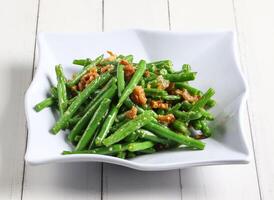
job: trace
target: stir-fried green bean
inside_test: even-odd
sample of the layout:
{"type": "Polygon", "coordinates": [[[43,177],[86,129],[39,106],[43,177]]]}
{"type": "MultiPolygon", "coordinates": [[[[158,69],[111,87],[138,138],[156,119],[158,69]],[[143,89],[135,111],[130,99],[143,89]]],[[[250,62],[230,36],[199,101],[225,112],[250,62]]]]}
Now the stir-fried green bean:
{"type": "Polygon", "coordinates": [[[53,110],[59,110],[59,118],[50,131],[55,135],[61,130],[68,129],[68,141],[75,147],[70,151],[63,151],[63,155],[78,154],[97,154],[113,156],[123,159],[128,159],[147,154],[151,154],[168,149],[178,148],[182,150],[186,148],[193,150],[201,150],[205,148],[205,144],[200,140],[211,136],[213,131],[210,121],[214,120],[214,115],[208,110],[216,105],[216,101],[212,98],[215,92],[211,87],[205,93],[190,84],[195,78],[197,73],[193,72],[189,64],[184,64],[179,71],[175,71],[171,60],[164,60],[149,62],[142,60],[135,62],[133,55],[116,55],[108,50],[109,57],[105,59],[103,55],[96,58],[78,59],[73,60],[73,64],[81,66],[78,73],[70,80],[65,77],[61,65],[56,65],[55,69],[57,80],[57,85],[53,85],[48,92],[49,97],[35,105],[34,109],[38,112],[47,107],[52,107],[53,110]]]}

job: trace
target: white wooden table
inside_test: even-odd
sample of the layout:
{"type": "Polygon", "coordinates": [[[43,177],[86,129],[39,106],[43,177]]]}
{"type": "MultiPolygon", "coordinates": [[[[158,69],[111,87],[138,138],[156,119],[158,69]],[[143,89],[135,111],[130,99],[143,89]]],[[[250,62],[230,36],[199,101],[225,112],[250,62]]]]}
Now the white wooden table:
{"type": "Polygon", "coordinates": [[[37,199],[103,199],[114,200],[141,199],[174,200],[178,199],[191,200],[236,200],[240,199],[253,200],[263,199],[268,200],[274,199],[274,108],[273,104],[274,90],[274,25],[274,3],[270,0],[138,0],[13,0],[7,1],[1,0],[0,13],[0,87],[1,91],[0,116],[0,200],[37,199]],[[27,138],[27,130],[23,107],[24,93],[32,79],[35,69],[35,49],[37,32],[44,31],[72,32],[95,31],[106,31],[120,28],[144,28],[166,30],[187,31],[192,30],[233,29],[238,33],[240,54],[243,70],[248,80],[250,88],[250,96],[244,113],[245,119],[246,133],[252,154],[251,164],[245,165],[205,167],[159,172],[142,172],[108,164],[94,163],[55,164],[39,166],[27,166],[24,162],[24,156],[27,138]]]}

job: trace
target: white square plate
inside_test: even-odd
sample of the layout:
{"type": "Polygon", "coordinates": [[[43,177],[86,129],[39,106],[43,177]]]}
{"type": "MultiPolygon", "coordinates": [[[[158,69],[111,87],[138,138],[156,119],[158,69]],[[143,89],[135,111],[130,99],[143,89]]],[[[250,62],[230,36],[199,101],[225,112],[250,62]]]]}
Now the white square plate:
{"type": "Polygon", "coordinates": [[[52,33],[40,33],[38,38],[39,56],[38,67],[34,79],[26,93],[25,104],[29,135],[25,160],[31,164],[40,164],[54,162],[85,162],[92,161],[112,163],[142,170],[165,170],[195,166],[224,164],[247,163],[249,159],[249,153],[243,133],[241,112],[244,106],[247,88],[237,60],[234,35],[231,31],[209,32],[197,32],[191,33],[136,30],[126,30],[122,31],[74,34],[52,33]],[[135,60],[144,59],[151,61],[165,59],[172,59],[175,69],[179,70],[184,63],[188,63],[192,66],[193,70],[198,72],[197,79],[192,83],[204,91],[210,87],[216,90],[215,98],[218,104],[212,111],[217,118],[211,125],[214,129],[213,138],[205,139],[206,147],[204,151],[189,151],[185,150],[167,151],[154,154],[141,156],[128,160],[123,160],[115,157],[99,155],[61,155],[62,150],[70,150],[71,146],[66,142],[65,134],[52,135],[49,131],[56,120],[55,115],[50,108],[37,113],[33,109],[35,104],[46,98],[51,84],[56,84],[54,65],[61,63],[64,67],[67,77],[79,69],[71,64],[73,59],[80,58],[94,57],[107,51],[111,50],[119,54],[133,54],[135,60]]]}

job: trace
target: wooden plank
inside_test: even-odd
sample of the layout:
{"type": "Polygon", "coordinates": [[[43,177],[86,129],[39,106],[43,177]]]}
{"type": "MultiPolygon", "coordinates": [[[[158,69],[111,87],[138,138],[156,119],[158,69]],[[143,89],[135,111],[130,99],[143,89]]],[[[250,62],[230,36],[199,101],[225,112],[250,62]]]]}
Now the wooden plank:
{"type": "Polygon", "coordinates": [[[154,200],[162,200],[170,199],[174,200],[178,199],[179,200],[181,195],[180,187],[179,170],[156,172],[147,172],[139,171],[123,167],[108,164],[104,164],[103,180],[103,199],[110,200],[122,200],[126,199],[135,200],[145,199],[154,200]]]}
{"type": "MultiPolygon", "coordinates": [[[[256,174],[256,168],[253,157],[251,162],[249,165],[227,166],[205,167],[201,167],[181,170],[182,194],[182,199],[208,199],[212,200],[216,199],[260,199],[259,191],[256,174]]],[[[233,2],[229,0],[221,1],[215,0],[203,1],[171,0],[170,3],[171,25],[172,30],[190,31],[195,30],[230,29],[234,30],[235,26],[234,21],[233,2]]],[[[247,111],[245,108],[245,118],[244,122],[245,130],[249,130],[247,111]]],[[[251,144],[250,131],[246,131],[246,136],[250,145],[251,154],[253,152],[252,146],[251,144]]]]}
{"type": "Polygon", "coordinates": [[[35,28],[38,4],[35,0],[32,0],[25,2],[18,0],[12,0],[5,2],[1,2],[0,11],[1,36],[0,39],[0,88],[2,93],[0,107],[0,124],[1,128],[0,137],[1,137],[0,144],[0,199],[13,200],[21,198],[22,181],[24,165],[24,155],[26,140],[24,109],[24,93],[28,86],[31,78],[35,35],[35,28]]]}
{"type": "Polygon", "coordinates": [[[240,49],[243,56],[242,61],[248,75],[248,80],[250,88],[250,96],[249,107],[251,111],[251,125],[255,150],[255,154],[262,199],[274,199],[274,162],[273,157],[274,151],[274,147],[272,143],[274,141],[273,128],[273,115],[274,109],[271,105],[274,94],[270,91],[273,91],[274,87],[273,73],[274,71],[273,67],[274,63],[273,55],[274,47],[274,37],[273,39],[274,29],[273,25],[274,15],[273,11],[274,5],[274,1],[263,1],[255,0],[249,1],[245,0],[243,1],[234,1],[234,5],[236,16],[236,22],[238,30],[240,49]],[[266,94],[268,98],[261,98],[265,96],[266,94]]]}
{"type": "MultiPolygon", "coordinates": [[[[65,163],[63,164],[54,164],[39,166],[27,166],[25,171],[23,199],[93,199],[101,199],[101,163],[65,163]]],[[[73,0],[40,0],[40,9],[39,16],[38,31],[70,32],[101,31],[102,23],[102,4],[101,0],[90,1],[82,0],[75,1],[73,0]]]]}
{"type": "Polygon", "coordinates": [[[167,30],[168,28],[169,20],[168,22],[167,1],[165,0],[151,0],[147,1],[143,0],[118,0],[114,1],[110,0],[104,0],[104,13],[105,11],[104,20],[104,30],[122,29],[135,28],[158,29],[167,30]]]}
{"type": "MultiPolygon", "coordinates": [[[[181,199],[179,172],[178,170],[162,172],[142,172],[114,165],[104,164],[103,179],[103,199],[111,200],[136,199],[155,199],[159,200],[164,199],[173,199],[171,200],[181,199]]],[[[119,28],[148,28],[168,30],[169,26],[168,16],[167,1],[165,0],[154,0],[150,1],[142,0],[129,0],[118,0],[114,1],[110,0],[104,0],[105,9],[104,7],[105,14],[104,19],[105,30],[111,30],[119,28]]]]}

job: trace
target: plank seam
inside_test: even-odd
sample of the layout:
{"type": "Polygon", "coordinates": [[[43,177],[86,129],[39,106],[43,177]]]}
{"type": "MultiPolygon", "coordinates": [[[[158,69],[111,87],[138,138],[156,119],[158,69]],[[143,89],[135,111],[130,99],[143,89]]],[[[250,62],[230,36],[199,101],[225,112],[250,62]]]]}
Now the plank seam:
{"type": "Polygon", "coordinates": [[[104,0],[102,0],[102,32],[104,32],[104,0]]]}
{"type": "Polygon", "coordinates": [[[167,4],[168,14],[168,18],[169,30],[171,30],[171,20],[170,9],[170,5],[169,0],[167,0],[167,4]]]}
{"type": "MultiPolygon", "coordinates": [[[[255,150],[254,133],[255,131],[251,125],[251,117],[252,113],[250,108],[249,105],[249,101],[247,101],[246,104],[247,113],[249,129],[250,129],[251,143],[253,154],[255,166],[256,175],[257,179],[257,183],[259,191],[260,199],[262,200],[262,195],[260,181],[259,174],[258,170],[257,161],[255,150]]],[[[240,32],[238,20],[237,15],[237,9],[236,7],[235,0],[232,0],[233,12],[235,27],[236,33],[238,37],[237,38],[238,47],[240,52],[240,61],[243,69],[248,75],[248,70],[246,66],[243,61],[243,51],[241,47],[239,38],[240,32]]],[[[249,82],[249,80],[247,77],[247,81],[249,82]]]]}
{"type": "MultiPolygon", "coordinates": [[[[40,5],[40,0],[38,0],[37,11],[35,28],[34,49],[33,56],[32,67],[31,82],[32,80],[34,75],[35,67],[35,56],[37,40],[38,26],[39,19],[40,5]]],[[[24,158],[23,171],[23,175],[21,185],[21,200],[23,199],[24,192],[25,180],[26,164],[26,162],[24,158]]],[[[28,137],[28,130],[27,123],[25,123],[26,136],[25,145],[25,151],[24,156],[25,154],[27,149],[28,137]]]]}
{"type": "MultiPolygon", "coordinates": [[[[101,188],[101,194],[100,192],[101,198],[99,199],[103,200],[104,198],[104,163],[101,163],[101,186],[100,190],[101,188]]],[[[104,9],[104,5],[105,7],[104,2],[104,0],[102,0],[102,32],[104,32],[104,18],[105,20],[104,14],[105,16],[104,9]]]]}

